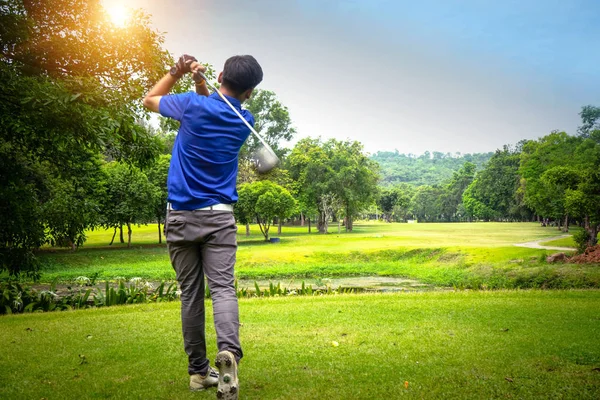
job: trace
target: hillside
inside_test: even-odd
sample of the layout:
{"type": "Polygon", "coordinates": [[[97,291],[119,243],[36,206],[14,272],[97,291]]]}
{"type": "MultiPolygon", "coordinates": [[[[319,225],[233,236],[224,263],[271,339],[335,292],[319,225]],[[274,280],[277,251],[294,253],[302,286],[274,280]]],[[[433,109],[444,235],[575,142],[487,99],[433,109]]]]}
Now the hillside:
{"type": "Polygon", "coordinates": [[[482,169],[494,153],[454,154],[437,152],[426,152],[420,156],[416,156],[412,154],[405,154],[397,152],[379,151],[371,156],[371,159],[377,162],[380,166],[382,179],[380,183],[383,186],[389,186],[400,183],[408,183],[416,186],[425,185],[433,185],[441,183],[451,178],[453,173],[459,170],[465,162],[471,162],[475,164],[478,170],[482,169]]]}

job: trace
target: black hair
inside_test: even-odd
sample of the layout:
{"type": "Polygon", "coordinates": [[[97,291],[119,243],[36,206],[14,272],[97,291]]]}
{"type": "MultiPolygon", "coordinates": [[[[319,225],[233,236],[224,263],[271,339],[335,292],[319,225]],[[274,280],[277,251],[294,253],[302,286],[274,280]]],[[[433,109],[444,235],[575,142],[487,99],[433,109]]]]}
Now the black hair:
{"type": "Polygon", "coordinates": [[[238,95],[257,86],[263,80],[263,72],[261,67],[255,58],[250,55],[237,55],[226,60],[223,71],[222,80],[223,78],[222,84],[229,89],[238,95]]]}

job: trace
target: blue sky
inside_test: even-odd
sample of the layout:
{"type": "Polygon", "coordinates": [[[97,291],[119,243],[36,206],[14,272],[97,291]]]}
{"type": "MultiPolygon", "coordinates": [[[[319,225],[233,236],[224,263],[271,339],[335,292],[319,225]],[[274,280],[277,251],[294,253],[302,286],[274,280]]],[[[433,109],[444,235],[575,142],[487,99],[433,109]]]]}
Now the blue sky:
{"type": "Polygon", "coordinates": [[[461,153],[491,151],[503,145],[542,136],[555,129],[576,133],[581,105],[600,103],[600,2],[590,0],[454,1],[432,0],[410,1],[371,0],[338,1],[318,0],[294,1],[261,0],[181,1],[133,0],[127,4],[149,11],[157,29],[166,33],[165,47],[174,54],[189,53],[220,68],[227,57],[234,54],[254,54],[263,67],[266,77],[260,87],[274,91],[289,109],[300,138],[306,136],[358,140],[371,152],[397,149],[401,152],[420,154],[426,150],[461,153]]]}

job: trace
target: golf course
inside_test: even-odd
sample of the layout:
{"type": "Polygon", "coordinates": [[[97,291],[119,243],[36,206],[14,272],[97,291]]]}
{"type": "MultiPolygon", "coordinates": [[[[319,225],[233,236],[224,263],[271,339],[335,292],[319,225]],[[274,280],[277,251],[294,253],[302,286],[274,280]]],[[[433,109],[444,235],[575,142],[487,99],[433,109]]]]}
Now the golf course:
{"type": "MultiPolygon", "coordinates": [[[[241,397],[248,399],[260,399],[509,398],[597,398],[600,394],[600,318],[599,265],[548,264],[544,258],[553,251],[518,247],[513,244],[535,241],[545,244],[558,233],[533,223],[392,224],[370,221],[357,223],[353,233],[337,233],[337,226],[331,226],[329,235],[309,234],[306,227],[284,227],[279,243],[266,243],[254,225],[248,238],[240,226],[236,274],[240,282],[269,281],[291,286],[304,280],[316,288],[341,278],[382,276],[410,279],[410,286],[355,293],[240,297],[241,338],[246,356],[240,365],[241,397]]],[[[6,345],[0,360],[0,398],[214,398],[214,392],[190,393],[187,386],[179,322],[179,301],[1,317],[0,340],[6,345]]],[[[174,278],[165,245],[157,246],[156,225],[136,228],[130,249],[119,243],[109,247],[111,231],[90,231],[86,245],[75,253],[61,249],[45,249],[38,255],[43,265],[41,281],[75,282],[77,277],[98,274],[98,281],[137,277],[152,281],[174,278]]],[[[214,335],[209,301],[207,336],[214,335]]],[[[216,343],[209,340],[209,354],[216,354],[216,343]]],[[[570,244],[567,237],[558,244],[570,244]]]]}
{"type": "Polygon", "coordinates": [[[201,400],[576,399],[600,400],[600,51],[589,51],[600,44],[600,1],[326,1],[1,0],[0,9],[0,400],[187,399],[201,400]]]}

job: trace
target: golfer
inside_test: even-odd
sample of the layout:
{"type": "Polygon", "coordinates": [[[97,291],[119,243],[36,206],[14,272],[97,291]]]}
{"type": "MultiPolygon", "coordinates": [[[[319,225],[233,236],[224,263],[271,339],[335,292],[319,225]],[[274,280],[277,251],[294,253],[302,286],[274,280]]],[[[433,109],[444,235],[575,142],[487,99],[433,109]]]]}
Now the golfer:
{"type": "MultiPolygon", "coordinates": [[[[215,92],[210,96],[205,81],[196,82],[196,93],[169,94],[176,83],[185,73],[204,72],[205,68],[192,56],[184,55],[144,98],[144,107],[180,122],[180,128],[174,144],[168,176],[168,206],[165,231],[169,254],[181,291],[181,312],[184,347],[189,359],[190,390],[202,390],[217,385],[217,399],[237,399],[239,390],[237,366],[243,355],[239,337],[239,314],[234,282],[234,268],[237,246],[236,236],[237,228],[233,214],[233,205],[237,200],[236,181],[238,170],[238,154],[250,132],[230,107],[215,92]],[[215,361],[218,372],[211,367],[207,357],[205,331],[204,282],[205,276],[211,293],[218,351],[215,361]]],[[[241,108],[242,103],[250,98],[254,88],[262,81],[263,71],[253,56],[245,55],[228,58],[218,78],[221,92],[250,124],[254,126],[254,118],[248,111],[241,108]]]]}

